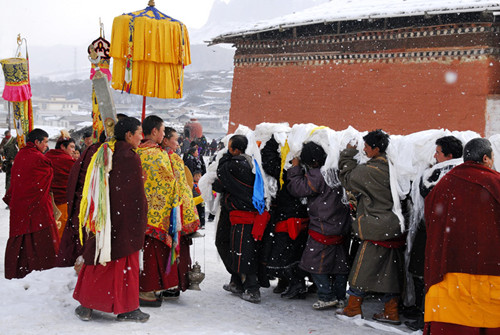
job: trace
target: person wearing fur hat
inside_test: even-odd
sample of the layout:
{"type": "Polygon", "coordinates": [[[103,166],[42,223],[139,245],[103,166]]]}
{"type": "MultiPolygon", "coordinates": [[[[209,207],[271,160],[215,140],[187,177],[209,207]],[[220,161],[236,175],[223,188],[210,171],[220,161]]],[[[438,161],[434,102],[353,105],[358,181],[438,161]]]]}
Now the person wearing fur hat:
{"type": "Polygon", "coordinates": [[[91,146],[93,144],[92,133],[91,131],[85,131],[82,137],[83,143],[81,147],[82,148],[82,152],[87,148],[91,146]]]}
{"type": "Polygon", "coordinates": [[[352,226],[354,233],[361,241],[349,277],[349,296],[348,305],[338,313],[351,317],[362,314],[361,304],[364,298],[369,292],[383,293],[384,311],[373,315],[373,320],[395,324],[401,324],[398,313],[398,300],[402,290],[403,270],[403,256],[402,249],[405,243],[398,216],[392,211],[394,205],[391,190],[388,159],[385,152],[389,144],[389,135],[379,129],[371,132],[364,136],[364,153],[371,159],[364,164],[359,164],[355,157],[359,150],[350,145],[341,152],[339,161],[340,179],[344,187],[349,191],[357,195],[358,201],[355,221],[352,226]]]}
{"type": "Polygon", "coordinates": [[[346,292],[347,276],[349,272],[348,257],[348,249],[350,242],[350,213],[347,201],[343,201],[345,192],[340,184],[331,187],[326,183],[320,168],[325,164],[327,155],[321,146],[313,142],[309,142],[304,144],[299,158],[295,157],[292,161],[292,165],[287,174],[288,184],[287,188],[293,197],[307,197],[308,212],[310,218],[307,243],[299,265],[301,269],[310,273],[318,291],[318,301],[314,303],[312,307],[317,310],[344,306],[346,292]],[[304,164],[307,169],[305,173],[300,164],[304,164]]]}
{"type": "Polygon", "coordinates": [[[51,162],[54,170],[54,177],[51,184],[51,191],[53,195],[54,202],[60,212],[60,218],[56,217],[59,239],[61,239],[67,221],[68,215],[66,192],[70,170],[76,160],[72,157],[75,150],[75,140],[68,135],[70,134],[63,130],[56,144],[55,148],[48,151],[45,155],[51,162]]]}

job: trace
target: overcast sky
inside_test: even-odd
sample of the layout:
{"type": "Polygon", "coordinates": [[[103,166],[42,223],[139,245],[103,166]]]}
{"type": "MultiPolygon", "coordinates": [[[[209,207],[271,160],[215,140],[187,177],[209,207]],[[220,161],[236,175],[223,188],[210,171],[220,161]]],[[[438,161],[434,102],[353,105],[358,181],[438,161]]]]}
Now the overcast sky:
{"type": "MultiPolygon", "coordinates": [[[[106,38],[110,41],[113,18],[122,14],[143,9],[147,6],[148,0],[0,0],[0,59],[14,56],[17,48],[16,39],[19,33],[28,40],[28,46],[41,45],[80,45],[93,40],[99,36],[99,17],[104,24],[106,38]]],[[[165,14],[181,21],[187,25],[188,29],[199,28],[207,21],[210,10],[215,0],[156,0],[156,8],[165,14]]],[[[227,2],[230,0],[221,0],[227,2]]]]}

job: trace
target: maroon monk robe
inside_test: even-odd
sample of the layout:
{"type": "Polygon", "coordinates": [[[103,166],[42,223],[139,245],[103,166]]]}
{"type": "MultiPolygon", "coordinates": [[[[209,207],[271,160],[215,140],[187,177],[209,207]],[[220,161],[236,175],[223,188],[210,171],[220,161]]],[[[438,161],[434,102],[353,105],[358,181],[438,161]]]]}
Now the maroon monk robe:
{"type": "Polygon", "coordinates": [[[12,169],[11,186],[3,199],[10,206],[10,227],[5,256],[5,275],[6,279],[17,278],[22,278],[32,271],[52,268],[55,264],[56,252],[59,243],[51,198],[49,194],[50,187],[53,176],[53,171],[50,160],[45,157],[32,143],[28,142],[25,147],[20,150],[15,159],[12,169]]]}
{"type": "Polygon", "coordinates": [[[83,252],[83,248],[80,243],[79,234],[79,218],[78,218],[82,193],[88,166],[94,154],[102,143],[95,143],[86,149],[72,167],[69,174],[66,193],[68,205],[68,220],[60,242],[59,251],[57,259],[57,266],[62,267],[74,266],[76,260],[83,252]]]}
{"type": "Polygon", "coordinates": [[[500,242],[500,173],[474,162],[465,162],[448,172],[425,199],[425,218],[427,233],[425,268],[425,276],[426,292],[432,286],[442,281],[446,273],[463,273],[470,274],[500,276],[500,253],[498,249],[500,242]]]}
{"type": "Polygon", "coordinates": [[[108,262],[106,266],[98,265],[84,265],[79,274],[73,297],[80,302],[81,305],[87,308],[94,309],[104,312],[118,314],[130,312],[139,308],[139,280],[138,276],[139,270],[139,251],[128,256],[108,262]]]}
{"type": "Polygon", "coordinates": [[[500,335],[500,328],[489,328],[469,327],[461,325],[449,323],[439,322],[431,322],[426,324],[422,335],[500,335]]]}
{"type": "Polygon", "coordinates": [[[167,264],[169,259],[171,249],[161,241],[150,236],[146,235],[143,253],[143,270],[140,274],[140,292],[148,292],[172,288],[179,285],[178,264],[175,262],[171,265],[170,272],[166,273],[167,264]]]}
{"type": "Polygon", "coordinates": [[[71,169],[75,162],[73,158],[61,149],[51,149],[44,155],[51,160],[54,173],[54,177],[51,184],[51,190],[53,193],[55,205],[59,205],[67,203],[66,195],[66,191],[67,187],[69,174],[71,169]]]}
{"type": "MultiPolygon", "coordinates": [[[[139,157],[133,150],[132,146],[124,141],[117,141],[115,145],[115,151],[113,155],[112,165],[112,169],[109,176],[110,192],[111,229],[112,233],[111,240],[111,259],[114,260],[127,256],[143,248],[145,232],[147,221],[147,202],[144,191],[141,162],[139,157]]],[[[83,256],[87,265],[93,265],[95,252],[95,237],[93,236],[86,241],[83,256]]]]}
{"type": "Polygon", "coordinates": [[[180,251],[179,262],[177,266],[178,270],[179,282],[179,289],[184,292],[188,289],[190,285],[189,276],[189,272],[191,269],[192,261],[190,255],[190,245],[192,245],[192,239],[185,235],[181,235],[180,240],[180,251]]]}
{"type": "Polygon", "coordinates": [[[144,191],[141,162],[139,156],[133,151],[133,147],[124,141],[118,141],[115,145],[112,163],[112,168],[109,178],[111,222],[111,261],[104,266],[99,264],[94,266],[95,243],[95,236],[91,236],[85,243],[83,255],[85,262],[80,272],[73,296],[77,300],[85,307],[118,314],[129,312],[139,308],[139,268],[138,251],[143,247],[147,218],[147,203],[144,191]]]}

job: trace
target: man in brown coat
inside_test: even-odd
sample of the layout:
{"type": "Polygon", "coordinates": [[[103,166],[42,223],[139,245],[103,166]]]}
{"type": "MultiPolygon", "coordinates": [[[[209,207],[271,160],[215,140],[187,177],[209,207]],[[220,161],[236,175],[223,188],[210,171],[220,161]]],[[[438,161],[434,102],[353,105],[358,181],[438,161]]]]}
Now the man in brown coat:
{"type": "Polygon", "coordinates": [[[346,189],[358,195],[358,201],[356,219],[352,227],[355,234],[361,241],[349,277],[350,288],[348,292],[350,296],[348,304],[343,310],[342,314],[350,317],[362,314],[361,305],[364,297],[370,292],[384,293],[382,300],[385,302],[384,312],[373,315],[374,320],[395,324],[400,324],[398,313],[398,301],[402,286],[402,277],[403,257],[401,249],[405,244],[398,217],[392,212],[393,202],[390,185],[389,167],[385,151],[389,143],[389,136],[381,130],[369,132],[364,138],[365,144],[364,151],[370,159],[366,164],[358,164],[354,157],[359,151],[352,147],[347,147],[341,154],[339,164],[341,182],[346,189]]]}

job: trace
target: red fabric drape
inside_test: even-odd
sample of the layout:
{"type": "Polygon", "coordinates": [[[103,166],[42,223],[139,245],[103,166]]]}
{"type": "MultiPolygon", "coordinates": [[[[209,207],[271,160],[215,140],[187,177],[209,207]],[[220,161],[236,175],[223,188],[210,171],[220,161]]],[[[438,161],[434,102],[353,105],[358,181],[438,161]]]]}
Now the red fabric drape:
{"type": "Polygon", "coordinates": [[[265,229],[270,218],[270,214],[265,210],[261,215],[257,212],[253,212],[237,210],[230,211],[230,220],[232,225],[239,224],[253,224],[252,233],[253,237],[257,240],[261,240],[263,236],[265,229]]]}
{"type": "Polygon", "coordinates": [[[10,207],[10,229],[9,236],[11,237],[38,231],[48,227],[56,225],[54,217],[51,198],[49,194],[51,182],[53,177],[53,171],[51,162],[37,149],[33,143],[29,142],[26,146],[19,151],[14,161],[11,174],[11,186],[3,199],[10,207]]]}
{"type": "Polygon", "coordinates": [[[84,264],[79,274],[77,284],[75,288],[73,296],[82,306],[100,311],[117,314],[129,312],[139,308],[139,250],[130,255],[107,263],[106,266],[100,265],[86,265],[84,264]]]}
{"type": "Polygon", "coordinates": [[[71,169],[75,161],[71,156],[61,149],[51,149],[44,155],[51,161],[54,172],[54,177],[51,184],[51,191],[53,192],[54,198],[56,205],[67,203],[66,193],[69,175],[71,169]]]}
{"type": "Polygon", "coordinates": [[[324,235],[320,233],[313,230],[309,230],[308,232],[311,237],[311,238],[320,243],[326,245],[338,245],[343,243],[345,238],[341,235],[324,235]]]}
{"type": "Polygon", "coordinates": [[[500,276],[500,254],[497,247],[500,243],[500,174],[482,165],[471,162],[465,162],[448,172],[425,199],[425,218],[427,233],[425,271],[426,291],[433,285],[442,281],[445,274],[451,272],[484,275],[500,276]]]}
{"type": "Polygon", "coordinates": [[[144,258],[143,266],[143,270],[140,275],[140,292],[146,292],[169,289],[178,285],[179,283],[179,276],[177,270],[177,263],[172,264],[172,269],[167,275],[166,270],[167,264],[170,253],[170,248],[164,243],[147,235],[145,237],[143,260],[144,258]]]}
{"type": "Polygon", "coordinates": [[[295,240],[302,231],[306,230],[309,222],[309,218],[289,218],[289,219],[282,221],[277,222],[275,229],[275,232],[287,232],[291,239],[295,240]]]}
{"type": "Polygon", "coordinates": [[[404,234],[400,236],[393,239],[382,241],[380,241],[366,240],[378,246],[381,246],[385,248],[396,249],[400,248],[405,246],[406,242],[406,234],[404,234]]]}

